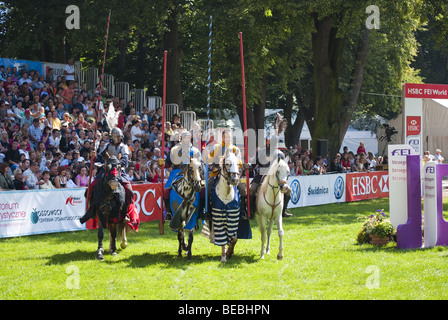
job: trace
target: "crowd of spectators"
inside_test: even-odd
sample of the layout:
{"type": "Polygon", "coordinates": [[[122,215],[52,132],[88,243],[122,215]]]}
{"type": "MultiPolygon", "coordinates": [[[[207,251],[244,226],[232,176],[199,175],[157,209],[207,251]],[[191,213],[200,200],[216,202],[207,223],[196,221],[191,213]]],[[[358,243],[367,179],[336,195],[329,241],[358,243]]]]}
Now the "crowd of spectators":
{"type": "Polygon", "coordinates": [[[314,162],[310,151],[304,150],[298,145],[291,147],[289,151],[290,159],[288,163],[290,168],[290,176],[313,175],[336,173],[366,172],[382,170],[387,163],[387,156],[379,156],[378,158],[371,152],[366,152],[363,141],[359,146],[355,152],[351,151],[345,146],[342,153],[337,153],[335,157],[331,160],[327,157],[317,156],[314,162]]]}
{"type": "MultiPolygon", "coordinates": [[[[118,127],[123,130],[125,144],[129,147],[129,164],[125,171],[126,176],[132,183],[145,182],[160,182],[162,177],[159,159],[165,158],[170,149],[179,139],[181,133],[184,129],[177,114],[165,124],[165,147],[161,148],[162,109],[150,110],[144,106],[140,113],[133,106],[133,102],[109,95],[98,87],[95,92],[89,93],[86,89],[86,84],[80,84],[70,71],[74,62],[69,60],[66,75],[53,76],[51,68],[45,78],[36,71],[23,72],[19,75],[16,68],[0,68],[0,190],[50,189],[55,188],[86,187],[99,170],[95,165],[90,173],[90,151],[101,149],[110,139],[106,126],[105,116],[111,103],[121,113],[118,122],[118,127]]],[[[346,147],[331,160],[326,157],[316,157],[314,162],[310,151],[304,150],[297,145],[285,152],[289,157],[289,164],[292,176],[335,173],[366,172],[381,169],[387,164],[387,156],[377,158],[370,152],[366,152],[362,141],[355,154],[346,147]]],[[[209,143],[207,147],[196,123],[192,130],[194,146],[201,150],[212,148],[216,142],[212,134],[209,138],[209,143]]],[[[164,173],[165,179],[169,174],[169,166],[164,173]]],[[[441,158],[439,149],[434,157],[441,158]]]]}
{"type": "MultiPolygon", "coordinates": [[[[94,93],[89,93],[86,89],[86,84],[81,84],[69,73],[55,77],[51,69],[46,77],[33,70],[23,72],[19,75],[16,68],[0,66],[0,190],[46,189],[88,186],[89,180],[96,175],[98,169],[95,165],[90,174],[90,151],[102,148],[110,139],[105,118],[110,102],[121,113],[117,125],[123,131],[125,144],[129,147],[129,164],[125,171],[128,179],[133,182],[159,182],[162,175],[157,160],[162,157],[161,144],[161,132],[162,110],[149,110],[145,106],[141,112],[137,112],[130,100],[126,105],[124,100],[107,94],[106,90],[100,90],[99,85],[94,93]]],[[[170,148],[183,129],[178,114],[171,121],[166,123],[166,136],[167,140],[165,152],[170,148]]],[[[71,70],[73,61],[69,61],[66,70],[71,70]]]]}

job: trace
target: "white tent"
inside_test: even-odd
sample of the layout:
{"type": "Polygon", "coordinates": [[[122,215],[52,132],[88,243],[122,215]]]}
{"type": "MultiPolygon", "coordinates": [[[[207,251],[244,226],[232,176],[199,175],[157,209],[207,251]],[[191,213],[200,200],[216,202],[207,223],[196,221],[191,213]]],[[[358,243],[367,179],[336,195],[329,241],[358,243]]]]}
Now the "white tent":
{"type": "Polygon", "coordinates": [[[355,154],[360,144],[360,142],[364,142],[366,152],[371,152],[375,155],[379,154],[378,153],[378,140],[376,134],[369,131],[365,131],[359,130],[349,127],[347,131],[341,146],[340,152],[343,153],[343,146],[347,146],[349,151],[353,151],[355,154]]]}
{"type": "MultiPolygon", "coordinates": [[[[423,99],[423,108],[422,112],[423,116],[422,123],[423,130],[422,135],[423,149],[424,151],[428,150],[431,154],[435,154],[436,149],[442,149],[442,156],[448,159],[448,132],[447,128],[448,122],[448,99],[423,99]]],[[[403,117],[401,113],[398,117],[388,122],[389,125],[396,128],[399,134],[394,135],[390,144],[400,144],[404,143],[403,138],[403,117]]],[[[378,131],[378,136],[384,135],[384,129],[380,128],[378,131]]],[[[385,142],[380,142],[380,150],[385,149],[385,142]]]]}

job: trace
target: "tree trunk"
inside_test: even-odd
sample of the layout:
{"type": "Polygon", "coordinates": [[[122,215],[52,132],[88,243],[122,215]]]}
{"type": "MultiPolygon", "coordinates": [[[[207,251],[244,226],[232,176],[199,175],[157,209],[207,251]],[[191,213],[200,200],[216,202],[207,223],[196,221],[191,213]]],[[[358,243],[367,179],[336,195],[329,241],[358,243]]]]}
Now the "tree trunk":
{"type": "Polygon", "coordinates": [[[293,102],[294,95],[292,92],[287,95],[286,99],[286,103],[284,111],[284,118],[287,120],[288,124],[285,134],[285,142],[287,147],[291,146],[298,145],[300,141],[300,134],[302,130],[304,124],[304,120],[298,112],[296,119],[292,124],[292,111],[294,103],[293,102]]]}
{"type": "Polygon", "coordinates": [[[333,27],[333,17],[328,17],[318,21],[317,14],[314,17],[316,31],[312,35],[313,74],[314,96],[314,113],[311,122],[310,131],[312,138],[312,143],[313,155],[316,155],[317,140],[320,139],[328,140],[328,152],[331,159],[337,152],[342,142],[340,138],[340,116],[344,106],[344,94],[339,87],[339,68],[342,57],[345,38],[337,38],[337,29],[333,27]]]}
{"type": "Polygon", "coordinates": [[[349,125],[352,119],[353,114],[356,109],[359,96],[363,81],[363,75],[366,62],[369,43],[370,29],[366,28],[363,25],[364,32],[358,46],[355,63],[355,67],[352,76],[350,86],[350,94],[346,104],[348,108],[344,115],[342,116],[340,128],[339,138],[342,143],[346,133],[349,125]]]}
{"type": "Polygon", "coordinates": [[[256,129],[264,129],[265,125],[265,112],[266,108],[267,86],[267,76],[266,73],[263,77],[262,82],[262,86],[260,94],[261,94],[261,101],[257,104],[254,107],[253,112],[254,120],[254,124],[256,129]]]}
{"type": "Polygon", "coordinates": [[[127,40],[125,39],[121,39],[118,46],[119,52],[117,68],[117,80],[123,79],[124,74],[126,69],[127,53],[127,40]]]}
{"type": "Polygon", "coordinates": [[[167,51],[167,62],[166,99],[167,103],[174,103],[178,105],[181,112],[184,109],[183,102],[182,90],[181,86],[180,65],[181,49],[178,38],[178,24],[177,20],[179,15],[179,0],[174,0],[172,8],[167,23],[168,30],[164,36],[164,44],[167,51]]]}

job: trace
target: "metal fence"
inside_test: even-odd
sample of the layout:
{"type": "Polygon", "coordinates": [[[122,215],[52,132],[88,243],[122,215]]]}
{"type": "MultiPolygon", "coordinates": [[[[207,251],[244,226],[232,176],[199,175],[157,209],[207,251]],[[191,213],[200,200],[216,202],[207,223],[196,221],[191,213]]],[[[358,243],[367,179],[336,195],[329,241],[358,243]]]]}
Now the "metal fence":
{"type": "Polygon", "coordinates": [[[177,114],[179,115],[179,108],[177,104],[166,104],[166,108],[165,112],[167,121],[172,121],[174,115],[177,114]]]}
{"type": "Polygon", "coordinates": [[[157,96],[151,96],[147,97],[147,103],[148,111],[151,110],[157,110],[158,108],[162,108],[162,106],[163,102],[161,97],[157,96]]]}
{"type": "Polygon", "coordinates": [[[183,127],[188,130],[192,130],[194,122],[196,122],[196,113],[192,111],[184,111],[180,112],[180,121],[183,127]]]}
{"type": "Polygon", "coordinates": [[[83,77],[88,93],[94,93],[96,89],[96,85],[98,84],[99,80],[98,73],[98,69],[93,67],[88,67],[83,70],[83,77]]]}
{"type": "Polygon", "coordinates": [[[131,101],[133,102],[133,107],[135,108],[136,112],[140,112],[142,111],[144,106],[146,106],[147,101],[146,100],[146,91],[143,89],[132,89],[130,92],[131,101]]]}
{"type": "Polygon", "coordinates": [[[103,88],[107,89],[107,93],[113,96],[115,95],[114,76],[110,74],[104,74],[103,77],[103,84],[102,82],[103,88]]]}
{"type": "Polygon", "coordinates": [[[115,82],[115,86],[114,84],[115,90],[115,96],[119,97],[120,99],[124,99],[125,101],[125,106],[130,100],[130,91],[129,87],[130,87],[128,82],[115,82]]]}

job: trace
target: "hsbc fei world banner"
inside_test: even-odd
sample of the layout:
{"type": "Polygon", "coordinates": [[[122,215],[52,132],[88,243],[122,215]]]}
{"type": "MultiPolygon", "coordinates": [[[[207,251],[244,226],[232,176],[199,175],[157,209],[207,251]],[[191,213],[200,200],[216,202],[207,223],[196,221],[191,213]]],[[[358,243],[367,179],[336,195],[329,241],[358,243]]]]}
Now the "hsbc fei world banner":
{"type": "Polygon", "coordinates": [[[346,198],[347,202],[363,200],[384,197],[389,197],[389,175],[387,171],[376,171],[378,172],[358,173],[350,173],[346,175],[346,198]]]}
{"type": "Polygon", "coordinates": [[[0,238],[12,237],[28,235],[69,231],[85,230],[87,228],[78,221],[84,215],[86,204],[84,194],[86,188],[74,188],[72,189],[67,189],[28,191],[6,191],[0,193],[0,238]]]}

